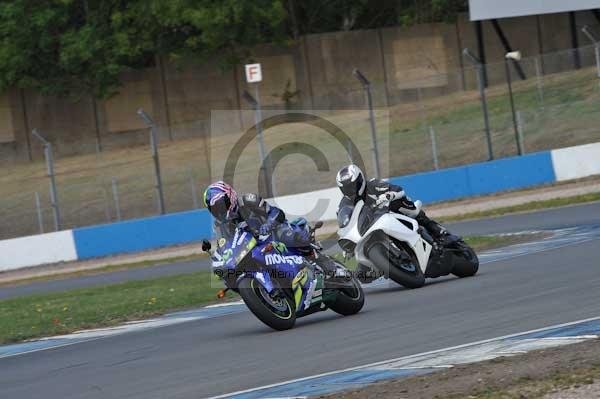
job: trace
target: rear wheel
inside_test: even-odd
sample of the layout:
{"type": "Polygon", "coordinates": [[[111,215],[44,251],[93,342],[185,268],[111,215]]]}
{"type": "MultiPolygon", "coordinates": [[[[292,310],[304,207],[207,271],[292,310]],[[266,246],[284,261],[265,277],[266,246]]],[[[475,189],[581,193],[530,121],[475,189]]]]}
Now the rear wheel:
{"type": "Polygon", "coordinates": [[[327,304],[330,309],[339,314],[346,316],[358,313],[363,307],[365,298],[363,289],[356,278],[352,278],[347,287],[336,289],[336,293],[335,300],[332,302],[327,304]]]}
{"type": "Polygon", "coordinates": [[[269,294],[265,288],[254,278],[244,278],[238,285],[240,295],[249,309],[257,318],[270,327],[277,330],[285,330],[290,329],[294,326],[296,318],[294,302],[286,295],[282,294],[276,296],[269,294]]]}
{"type": "Polygon", "coordinates": [[[380,270],[387,271],[391,280],[407,288],[413,289],[422,287],[425,283],[425,278],[419,265],[419,263],[412,251],[404,251],[408,259],[398,259],[390,254],[390,251],[382,244],[376,244],[368,251],[368,257],[380,270]]]}
{"type": "Polygon", "coordinates": [[[474,250],[463,242],[459,242],[457,246],[459,250],[453,251],[455,256],[454,265],[451,273],[460,278],[469,277],[475,275],[478,271],[479,265],[479,261],[477,256],[474,250]]]}

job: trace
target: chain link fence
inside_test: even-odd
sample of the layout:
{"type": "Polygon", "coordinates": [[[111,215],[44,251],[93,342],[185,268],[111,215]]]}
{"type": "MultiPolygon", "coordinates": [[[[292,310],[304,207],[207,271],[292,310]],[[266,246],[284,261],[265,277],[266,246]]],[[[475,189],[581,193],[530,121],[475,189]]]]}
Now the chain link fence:
{"type": "MultiPolygon", "coordinates": [[[[380,170],[383,177],[404,175],[489,160],[488,146],[476,69],[465,62],[465,68],[431,74],[426,78],[410,81],[398,77],[371,80],[380,170]]],[[[526,153],[600,141],[600,84],[594,46],[528,58],[509,64],[515,109],[512,114],[505,63],[486,65],[486,89],[491,145],[495,159],[517,155],[517,140],[526,153]]],[[[345,84],[321,88],[318,95],[310,96],[306,91],[278,94],[261,87],[262,116],[264,121],[275,119],[284,122],[264,129],[265,154],[271,154],[268,167],[273,183],[273,194],[279,196],[333,187],[335,172],[343,165],[362,157],[367,174],[375,176],[369,117],[363,85],[350,75],[345,84]],[[323,126],[306,124],[295,116],[285,121],[285,114],[303,114],[326,121],[343,132],[349,140],[339,140],[338,136],[323,134],[323,126]]],[[[69,143],[81,147],[94,147],[98,151],[85,155],[68,155],[59,149],[65,143],[51,139],[55,152],[54,167],[62,229],[114,222],[160,214],[154,165],[151,152],[148,129],[128,117],[139,108],[151,111],[159,106],[133,102],[124,112],[128,116],[126,128],[134,130],[127,139],[119,136],[103,142],[69,143]]],[[[158,121],[159,152],[165,210],[169,213],[201,208],[203,189],[213,180],[220,179],[241,140],[255,122],[253,107],[242,99],[211,105],[215,111],[208,115],[191,106],[177,108],[181,114],[170,115],[171,124],[158,121]]],[[[55,231],[49,191],[49,179],[44,161],[9,164],[0,178],[0,239],[55,231]]],[[[237,156],[233,183],[241,192],[258,190],[260,164],[256,137],[252,132],[237,156]]],[[[179,83],[180,97],[193,97],[197,90],[219,91],[203,78],[185,74],[179,83]]],[[[40,133],[44,136],[44,126],[39,126],[40,133]]]]}

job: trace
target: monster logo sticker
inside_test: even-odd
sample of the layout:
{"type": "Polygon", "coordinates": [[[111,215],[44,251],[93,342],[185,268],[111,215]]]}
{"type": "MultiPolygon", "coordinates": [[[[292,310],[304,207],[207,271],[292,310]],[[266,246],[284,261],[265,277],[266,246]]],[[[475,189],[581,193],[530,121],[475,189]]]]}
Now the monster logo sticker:
{"type": "Polygon", "coordinates": [[[224,262],[227,262],[231,257],[233,253],[232,249],[226,249],[223,253],[223,254],[222,258],[224,262]]]}
{"type": "Polygon", "coordinates": [[[285,244],[281,242],[279,242],[273,241],[272,244],[274,249],[281,254],[287,252],[287,248],[285,244]]]}

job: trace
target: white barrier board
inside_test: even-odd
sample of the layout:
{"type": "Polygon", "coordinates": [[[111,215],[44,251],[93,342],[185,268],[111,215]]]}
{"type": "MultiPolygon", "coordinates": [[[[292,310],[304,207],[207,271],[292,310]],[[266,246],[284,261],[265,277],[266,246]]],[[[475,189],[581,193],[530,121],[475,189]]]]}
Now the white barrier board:
{"type": "Polygon", "coordinates": [[[591,144],[565,148],[551,151],[552,160],[555,174],[557,181],[561,181],[580,178],[600,174],[600,142],[591,144]]]}
{"type": "Polygon", "coordinates": [[[287,219],[291,221],[297,217],[306,217],[310,222],[330,220],[335,220],[338,206],[342,196],[341,191],[336,187],[332,188],[310,192],[278,197],[268,200],[268,202],[282,209],[286,213],[287,219]]]}
{"type": "Polygon", "coordinates": [[[63,231],[32,236],[29,236],[0,241],[0,271],[5,271],[44,264],[48,264],[69,261],[77,260],[77,255],[73,235],[71,230],[63,231]]]}

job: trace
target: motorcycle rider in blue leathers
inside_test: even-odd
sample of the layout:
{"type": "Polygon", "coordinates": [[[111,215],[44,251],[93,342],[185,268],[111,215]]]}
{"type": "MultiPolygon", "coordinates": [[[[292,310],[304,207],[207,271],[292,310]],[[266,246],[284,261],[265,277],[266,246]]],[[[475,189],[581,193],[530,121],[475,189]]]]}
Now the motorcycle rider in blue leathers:
{"type": "MultiPolygon", "coordinates": [[[[241,226],[248,229],[255,237],[268,236],[272,234],[272,238],[276,241],[284,244],[285,248],[294,248],[306,253],[306,258],[310,267],[319,266],[324,273],[327,280],[336,276],[337,267],[334,260],[329,257],[317,255],[314,250],[319,248],[314,239],[314,232],[310,229],[306,220],[301,218],[288,224],[284,211],[269,204],[257,194],[251,193],[243,194],[240,198],[231,186],[219,180],[207,188],[204,194],[204,203],[215,219],[215,230],[220,238],[231,239],[237,227],[241,226]]],[[[211,246],[209,241],[204,240],[202,244],[203,251],[209,251],[211,246]]]]}
{"type": "MultiPolygon", "coordinates": [[[[210,185],[204,192],[204,203],[214,218],[216,231],[220,237],[231,238],[237,226],[242,224],[246,227],[256,236],[264,236],[274,233],[276,239],[289,247],[307,247],[311,242],[309,228],[295,228],[287,223],[285,213],[280,209],[269,204],[257,194],[247,193],[239,197],[233,187],[221,180],[210,185]]],[[[204,243],[202,248],[209,245],[204,243]]]]}

